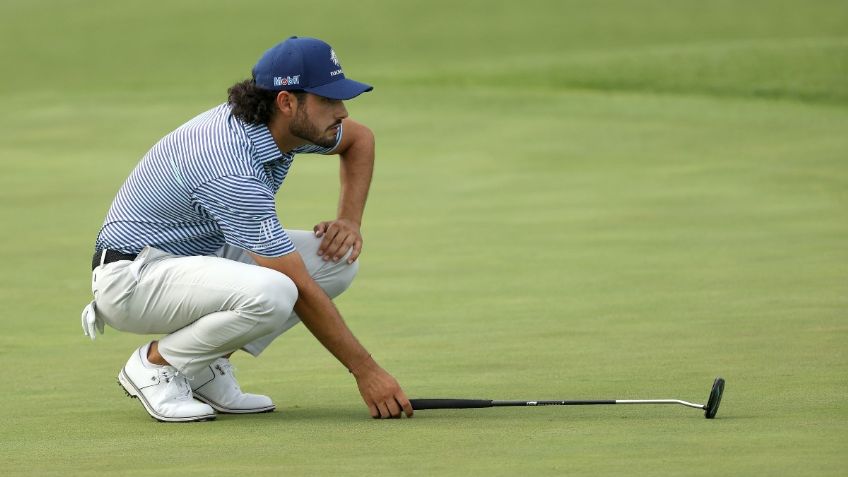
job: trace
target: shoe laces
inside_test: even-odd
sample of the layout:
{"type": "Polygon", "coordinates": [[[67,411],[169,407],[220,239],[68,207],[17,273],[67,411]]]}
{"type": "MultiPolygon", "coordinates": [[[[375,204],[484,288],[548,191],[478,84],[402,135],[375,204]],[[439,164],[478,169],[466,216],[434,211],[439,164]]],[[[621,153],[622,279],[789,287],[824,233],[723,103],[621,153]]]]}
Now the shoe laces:
{"type": "Polygon", "coordinates": [[[240,387],[238,383],[235,378],[235,373],[236,369],[229,360],[225,359],[221,359],[216,362],[214,367],[223,375],[230,375],[231,379],[230,380],[234,388],[241,392],[240,387]]]}
{"type": "Polygon", "coordinates": [[[186,376],[175,369],[166,369],[161,371],[161,373],[166,382],[166,386],[170,394],[173,395],[174,399],[183,400],[192,399],[192,393],[190,385],[188,384],[186,376]]]}
{"type": "Polygon", "coordinates": [[[223,374],[229,374],[233,376],[236,369],[229,360],[221,359],[215,365],[216,369],[223,374]]]}

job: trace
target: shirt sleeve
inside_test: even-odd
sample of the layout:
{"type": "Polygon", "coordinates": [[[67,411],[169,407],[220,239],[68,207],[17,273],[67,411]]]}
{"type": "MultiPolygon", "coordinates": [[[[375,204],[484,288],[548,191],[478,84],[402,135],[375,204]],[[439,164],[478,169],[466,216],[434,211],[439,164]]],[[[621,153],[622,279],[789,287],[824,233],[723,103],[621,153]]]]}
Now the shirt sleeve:
{"type": "Polygon", "coordinates": [[[192,192],[192,201],[212,216],[220,228],[227,243],[266,257],[278,257],[292,252],[296,249],[277,218],[273,193],[267,185],[255,177],[235,176],[224,176],[201,185],[192,192]]]}
{"type": "Polygon", "coordinates": [[[343,134],[343,127],[341,124],[337,132],[336,140],[335,144],[331,147],[327,148],[316,145],[310,144],[302,146],[296,148],[291,151],[293,153],[304,153],[327,154],[331,153],[332,151],[336,149],[341,141],[343,134]]]}

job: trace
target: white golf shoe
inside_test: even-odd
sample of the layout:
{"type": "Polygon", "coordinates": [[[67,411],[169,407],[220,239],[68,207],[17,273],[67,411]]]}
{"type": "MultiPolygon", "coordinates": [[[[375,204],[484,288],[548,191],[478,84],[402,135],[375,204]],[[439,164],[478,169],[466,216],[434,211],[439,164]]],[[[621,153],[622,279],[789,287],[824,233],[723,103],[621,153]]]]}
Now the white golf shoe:
{"type": "Polygon", "coordinates": [[[149,344],[143,346],[134,352],[118,375],[118,381],[130,397],[138,398],[150,416],[159,421],[166,422],[187,422],[211,420],[215,420],[215,411],[208,405],[193,399],[191,388],[185,376],[179,373],[174,367],[145,364],[147,358],[141,354],[146,354],[149,344]]]}
{"type": "Polygon", "coordinates": [[[233,373],[233,367],[229,360],[222,357],[213,362],[208,368],[197,374],[192,382],[192,388],[195,398],[208,404],[217,411],[224,413],[244,414],[249,413],[261,413],[273,411],[276,407],[268,396],[243,393],[233,373]]]}

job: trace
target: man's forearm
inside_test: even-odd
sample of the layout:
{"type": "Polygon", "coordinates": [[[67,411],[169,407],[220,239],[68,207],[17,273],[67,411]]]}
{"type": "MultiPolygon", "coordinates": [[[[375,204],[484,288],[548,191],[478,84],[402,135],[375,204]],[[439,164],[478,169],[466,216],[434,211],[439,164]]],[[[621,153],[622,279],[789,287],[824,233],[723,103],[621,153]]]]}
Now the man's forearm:
{"type": "Polygon", "coordinates": [[[375,147],[374,136],[368,128],[359,123],[346,125],[346,129],[354,129],[350,132],[357,136],[348,148],[340,153],[340,194],[338,212],[338,218],[343,218],[351,220],[361,225],[365,206],[373,173],[375,153],[375,147]]]}
{"type": "Polygon", "coordinates": [[[303,323],[322,345],[336,357],[355,376],[360,393],[370,412],[373,417],[399,417],[403,411],[410,418],[413,414],[412,406],[397,381],[377,364],[354,336],[329,298],[309,274],[298,251],[279,257],[264,257],[251,253],[258,266],[264,266],[278,271],[289,277],[297,285],[299,296],[294,308],[303,323]]]}
{"type": "Polygon", "coordinates": [[[281,257],[269,258],[251,254],[257,264],[276,270],[288,276],[296,284],[298,291],[298,297],[294,309],[301,321],[324,347],[349,369],[356,366],[363,361],[367,361],[368,353],[349,329],[331,300],[315,281],[310,277],[299,254],[295,252],[281,257]]]}
{"type": "Polygon", "coordinates": [[[313,281],[310,285],[303,287],[299,290],[300,294],[294,309],[301,321],[323,346],[351,371],[355,368],[369,360],[369,354],[353,334],[330,299],[313,281]]]}

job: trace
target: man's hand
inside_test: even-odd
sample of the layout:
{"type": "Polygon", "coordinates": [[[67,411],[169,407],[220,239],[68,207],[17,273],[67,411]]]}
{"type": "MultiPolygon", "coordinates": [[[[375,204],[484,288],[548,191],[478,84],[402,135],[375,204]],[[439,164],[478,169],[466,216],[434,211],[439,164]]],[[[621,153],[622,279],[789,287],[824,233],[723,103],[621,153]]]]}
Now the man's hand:
{"type": "Polygon", "coordinates": [[[333,221],[325,221],[315,225],[313,229],[316,237],[323,238],[318,250],[318,255],[322,256],[324,260],[332,260],[337,262],[348,253],[349,250],[353,249],[347,261],[350,265],[357,259],[361,252],[363,241],[360,231],[359,224],[349,219],[340,218],[333,221]]]}
{"type": "Polygon", "coordinates": [[[413,416],[413,409],[411,404],[396,379],[377,365],[369,356],[366,363],[359,365],[351,371],[355,376],[360,393],[367,406],[373,418],[400,418],[404,412],[408,418],[413,416]]]}

